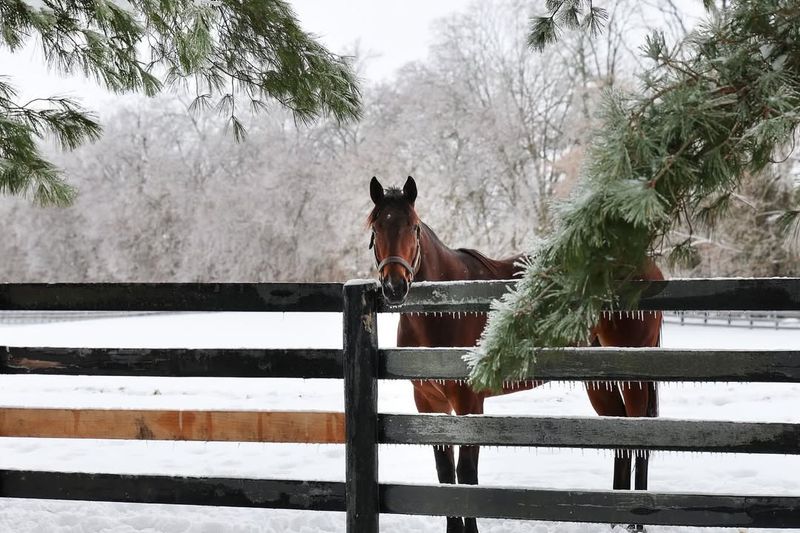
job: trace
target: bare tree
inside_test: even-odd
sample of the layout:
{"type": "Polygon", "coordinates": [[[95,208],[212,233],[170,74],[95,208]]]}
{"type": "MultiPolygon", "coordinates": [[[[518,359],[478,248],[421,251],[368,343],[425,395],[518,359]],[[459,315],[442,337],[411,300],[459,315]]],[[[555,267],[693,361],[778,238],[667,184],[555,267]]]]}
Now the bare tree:
{"type": "MultiPolygon", "coordinates": [[[[615,3],[614,25],[597,41],[581,35],[568,36],[543,55],[531,53],[526,43],[530,4],[520,0],[507,0],[489,5],[480,2],[439,22],[428,60],[405,65],[390,82],[365,87],[362,122],[342,124],[330,119],[311,126],[297,124],[290,113],[275,112],[266,116],[240,115],[250,135],[245,142],[235,143],[212,111],[185,115],[185,103],[172,96],[122,105],[106,122],[106,133],[97,144],[54,157],[70,174],[82,193],[70,209],[35,209],[19,199],[0,199],[0,212],[12,223],[4,238],[2,276],[5,281],[209,281],[336,280],[371,275],[373,266],[363,221],[370,208],[368,181],[375,174],[385,183],[401,184],[408,174],[415,176],[420,190],[416,208],[448,244],[478,248],[499,256],[526,249],[530,237],[545,235],[553,220],[553,201],[568,194],[582,164],[584,149],[591,141],[594,110],[605,89],[627,86],[630,72],[638,66],[630,34],[643,35],[655,11],[628,0],[615,3]]],[[[792,248],[777,240],[768,213],[792,194],[799,166],[790,160],[776,174],[776,186],[770,190],[750,190],[733,207],[742,210],[723,232],[701,234],[703,258],[694,271],[705,274],[733,273],[744,257],[764,258],[762,267],[748,266],[749,272],[794,272],[797,261],[792,248]],[[765,230],[748,241],[748,231],[759,225],[765,230]]],[[[667,3],[662,18],[677,14],[667,3]]]]}

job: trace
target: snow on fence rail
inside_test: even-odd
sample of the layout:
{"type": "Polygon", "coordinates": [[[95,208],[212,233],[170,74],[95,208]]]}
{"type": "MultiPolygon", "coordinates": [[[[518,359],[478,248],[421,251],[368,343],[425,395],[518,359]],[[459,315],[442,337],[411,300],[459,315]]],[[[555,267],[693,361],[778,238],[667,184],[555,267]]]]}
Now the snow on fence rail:
{"type": "MultiPolygon", "coordinates": [[[[698,526],[800,528],[800,497],[688,494],[618,491],[561,491],[463,486],[380,484],[378,478],[378,448],[381,443],[476,444],[800,454],[800,424],[643,419],[400,415],[377,413],[377,388],[379,379],[465,379],[463,349],[377,349],[377,312],[481,312],[512,282],[427,283],[414,285],[408,303],[400,308],[385,307],[375,281],[354,281],[342,284],[32,284],[0,285],[0,310],[153,311],[343,311],[344,350],[225,350],[7,347],[0,350],[0,371],[7,373],[233,377],[270,377],[345,378],[346,413],[0,409],[0,435],[11,436],[162,439],[251,440],[266,442],[346,442],[346,482],[86,474],[0,470],[0,497],[14,497],[346,511],[348,532],[377,532],[380,513],[698,526]]],[[[548,380],[800,382],[800,352],[577,348],[538,351],[534,380],[548,380]]],[[[642,291],[641,310],[800,310],[800,278],[681,280],[632,284],[642,291]]]]}
{"type": "Polygon", "coordinates": [[[0,311],[0,324],[40,324],[58,322],[84,320],[91,320],[113,318],[126,318],[136,316],[148,316],[156,314],[148,312],[120,312],[98,311],[85,311],[79,312],[71,311],[0,311]]]}

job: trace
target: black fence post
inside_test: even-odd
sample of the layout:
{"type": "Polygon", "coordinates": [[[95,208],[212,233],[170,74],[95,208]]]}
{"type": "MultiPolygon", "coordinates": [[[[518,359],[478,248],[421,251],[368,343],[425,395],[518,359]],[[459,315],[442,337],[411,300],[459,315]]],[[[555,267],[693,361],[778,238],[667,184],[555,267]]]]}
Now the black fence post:
{"type": "Polygon", "coordinates": [[[343,343],[344,355],[345,427],[346,441],[346,533],[379,533],[378,456],[377,431],[377,369],[378,365],[377,304],[379,295],[377,282],[373,280],[353,280],[347,282],[343,287],[344,304],[343,311],[344,333],[343,343]]]}

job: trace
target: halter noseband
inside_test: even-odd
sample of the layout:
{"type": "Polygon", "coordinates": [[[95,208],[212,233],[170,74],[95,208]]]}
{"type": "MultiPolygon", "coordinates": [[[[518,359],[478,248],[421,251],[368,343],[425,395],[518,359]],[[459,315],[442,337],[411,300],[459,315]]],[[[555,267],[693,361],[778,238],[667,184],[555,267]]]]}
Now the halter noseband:
{"type": "Polygon", "coordinates": [[[399,264],[405,268],[410,273],[412,280],[417,272],[421,259],[420,227],[418,224],[416,228],[417,244],[415,256],[412,265],[402,257],[398,256],[389,256],[380,261],[378,260],[376,247],[374,246],[375,234],[373,229],[370,241],[369,248],[372,248],[374,253],[377,266],[377,270],[379,274],[386,265],[394,263],[399,264]]]}

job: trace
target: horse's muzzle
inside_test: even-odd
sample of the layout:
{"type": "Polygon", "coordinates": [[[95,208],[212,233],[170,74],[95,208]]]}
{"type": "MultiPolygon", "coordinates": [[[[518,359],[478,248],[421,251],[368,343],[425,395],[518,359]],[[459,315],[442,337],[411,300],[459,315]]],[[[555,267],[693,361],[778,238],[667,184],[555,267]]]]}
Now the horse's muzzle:
{"type": "Polygon", "coordinates": [[[409,291],[409,283],[403,278],[393,281],[390,277],[386,277],[381,281],[383,296],[390,305],[401,305],[405,300],[409,291]]]}

